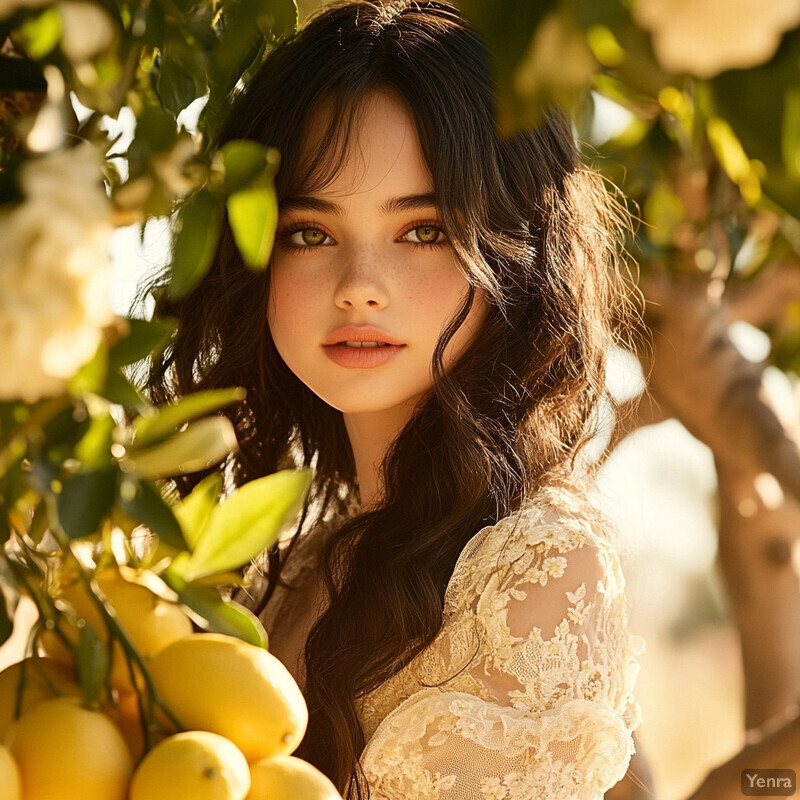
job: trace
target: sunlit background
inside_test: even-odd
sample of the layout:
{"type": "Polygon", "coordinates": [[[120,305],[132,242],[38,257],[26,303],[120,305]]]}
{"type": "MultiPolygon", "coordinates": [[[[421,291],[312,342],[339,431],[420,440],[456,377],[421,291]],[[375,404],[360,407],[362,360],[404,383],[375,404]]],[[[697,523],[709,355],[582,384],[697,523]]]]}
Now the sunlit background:
{"type": "MultiPolygon", "coordinates": [[[[658,800],[678,800],[691,792],[711,768],[735,754],[744,744],[743,680],[737,632],[730,622],[726,592],[717,570],[716,482],[712,454],[677,422],[669,421],[632,432],[615,450],[601,470],[595,497],[618,531],[620,550],[627,579],[631,629],[647,640],[637,691],[645,719],[638,736],[653,772],[658,800]]],[[[113,241],[114,278],[111,303],[118,314],[129,314],[138,290],[168,259],[170,235],[167,221],[151,219],[142,232],[137,225],[116,230],[113,241]]],[[[615,103],[595,95],[596,116],[588,138],[597,147],[626,127],[631,115],[615,103]]],[[[634,358],[616,354],[608,379],[614,392],[631,395],[642,390],[643,380],[634,358]]],[[[765,359],[770,344],[763,332],[739,322],[731,327],[731,338],[744,356],[756,362],[765,359]]],[[[796,392],[785,372],[767,370],[766,386],[777,406],[796,416],[796,392]]],[[[135,118],[123,110],[118,120],[107,120],[110,138],[119,137],[115,152],[124,153],[132,133],[135,118]]],[[[25,633],[20,625],[9,643],[0,649],[0,667],[21,657],[25,633]]],[[[201,100],[185,111],[182,122],[191,130],[203,105],[201,100]]],[[[800,575],[800,551],[795,546],[794,563],[800,575]]],[[[305,12],[318,4],[316,0],[299,4],[305,12]]],[[[145,306],[137,308],[137,316],[149,312],[145,306]]]]}

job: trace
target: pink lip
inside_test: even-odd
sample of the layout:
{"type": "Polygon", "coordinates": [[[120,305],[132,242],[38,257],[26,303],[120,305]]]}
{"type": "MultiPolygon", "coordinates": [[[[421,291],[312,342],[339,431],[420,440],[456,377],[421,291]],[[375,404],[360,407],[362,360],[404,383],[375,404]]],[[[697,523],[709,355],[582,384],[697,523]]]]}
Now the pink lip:
{"type": "Polygon", "coordinates": [[[378,328],[367,326],[346,326],[335,330],[328,336],[322,344],[324,346],[341,344],[346,341],[373,342],[371,341],[398,346],[405,346],[403,343],[378,328]]]}
{"type": "Polygon", "coordinates": [[[382,347],[364,348],[355,348],[340,344],[324,345],[324,350],[327,357],[336,364],[342,367],[360,369],[370,369],[384,365],[393,358],[403,349],[404,345],[387,345],[382,347]]]}
{"type": "Polygon", "coordinates": [[[383,331],[372,327],[347,326],[333,331],[323,343],[323,348],[327,357],[336,364],[344,368],[369,369],[381,366],[393,359],[406,345],[383,331]],[[362,348],[348,347],[343,343],[348,341],[385,343],[385,346],[362,348]]]}

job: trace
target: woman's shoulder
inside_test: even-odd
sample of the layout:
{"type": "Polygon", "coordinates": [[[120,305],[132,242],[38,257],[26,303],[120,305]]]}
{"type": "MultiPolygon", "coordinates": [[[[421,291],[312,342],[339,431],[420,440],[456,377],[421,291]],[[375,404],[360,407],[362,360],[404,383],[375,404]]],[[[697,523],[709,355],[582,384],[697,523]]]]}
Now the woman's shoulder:
{"type": "Polygon", "coordinates": [[[544,544],[561,549],[573,549],[588,545],[593,545],[614,550],[616,534],[613,526],[606,516],[593,504],[586,492],[570,484],[561,484],[544,486],[527,499],[520,508],[493,524],[483,528],[468,543],[460,555],[467,558],[478,556],[499,555],[502,562],[507,563],[522,551],[544,544]]]}
{"type": "Polygon", "coordinates": [[[540,488],[519,509],[477,532],[463,549],[456,564],[447,592],[451,602],[469,586],[480,591],[489,583],[499,583],[507,576],[530,571],[532,564],[547,569],[546,560],[556,558],[562,563],[570,558],[571,553],[587,548],[599,562],[603,572],[621,586],[623,582],[613,525],[591,501],[587,493],[572,485],[561,483],[540,488]]]}

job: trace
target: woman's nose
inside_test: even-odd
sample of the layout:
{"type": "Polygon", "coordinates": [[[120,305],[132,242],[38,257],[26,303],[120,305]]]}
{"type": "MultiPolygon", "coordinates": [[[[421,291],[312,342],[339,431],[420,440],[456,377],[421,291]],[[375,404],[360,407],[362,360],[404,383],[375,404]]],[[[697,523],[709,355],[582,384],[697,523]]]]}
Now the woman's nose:
{"type": "Polygon", "coordinates": [[[348,310],[369,308],[377,310],[386,307],[389,301],[388,291],[383,278],[384,270],[380,269],[379,257],[373,249],[345,254],[335,292],[334,301],[337,307],[348,310]]]}

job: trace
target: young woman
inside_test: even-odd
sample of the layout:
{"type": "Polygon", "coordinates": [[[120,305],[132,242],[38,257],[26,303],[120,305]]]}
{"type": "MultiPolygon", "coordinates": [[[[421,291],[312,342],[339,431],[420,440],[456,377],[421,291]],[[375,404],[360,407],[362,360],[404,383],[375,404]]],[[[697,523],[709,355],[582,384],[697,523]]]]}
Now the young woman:
{"type": "MultiPolygon", "coordinates": [[[[346,795],[377,800],[596,800],[626,772],[637,722],[635,640],[627,633],[622,576],[603,521],[574,487],[587,479],[580,458],[603,394],[605,357],[626,306],[615,266],[615,214],[599,179],[580,165],[568,124],[555,112],[536,130],[504,140],[496,130],[492,87],[482,44],[447,1],[351,2],[329,7],[273,52],[237,101],[221,140],[248,138],[279,148],[283,162],[276,179],[280,212],[274,253],[265,275],[244,269],[227,226],[210,274],[188,298],[163,310],[182,319],[175,342],[150,377],[151,396],[161,402],[201,388],[244,385],[248,397],[231,413],[241,444],[229,467],[237,484],[291,465],[313,465],[316,478],[296,534],[270,552],[247,597],[269,630],[272,651],[288,665],[305,691],[311,721],[299,754],[326,772],[346,795]]],[[[175,481],[188,492],[190,478],[175,481]]]]}

